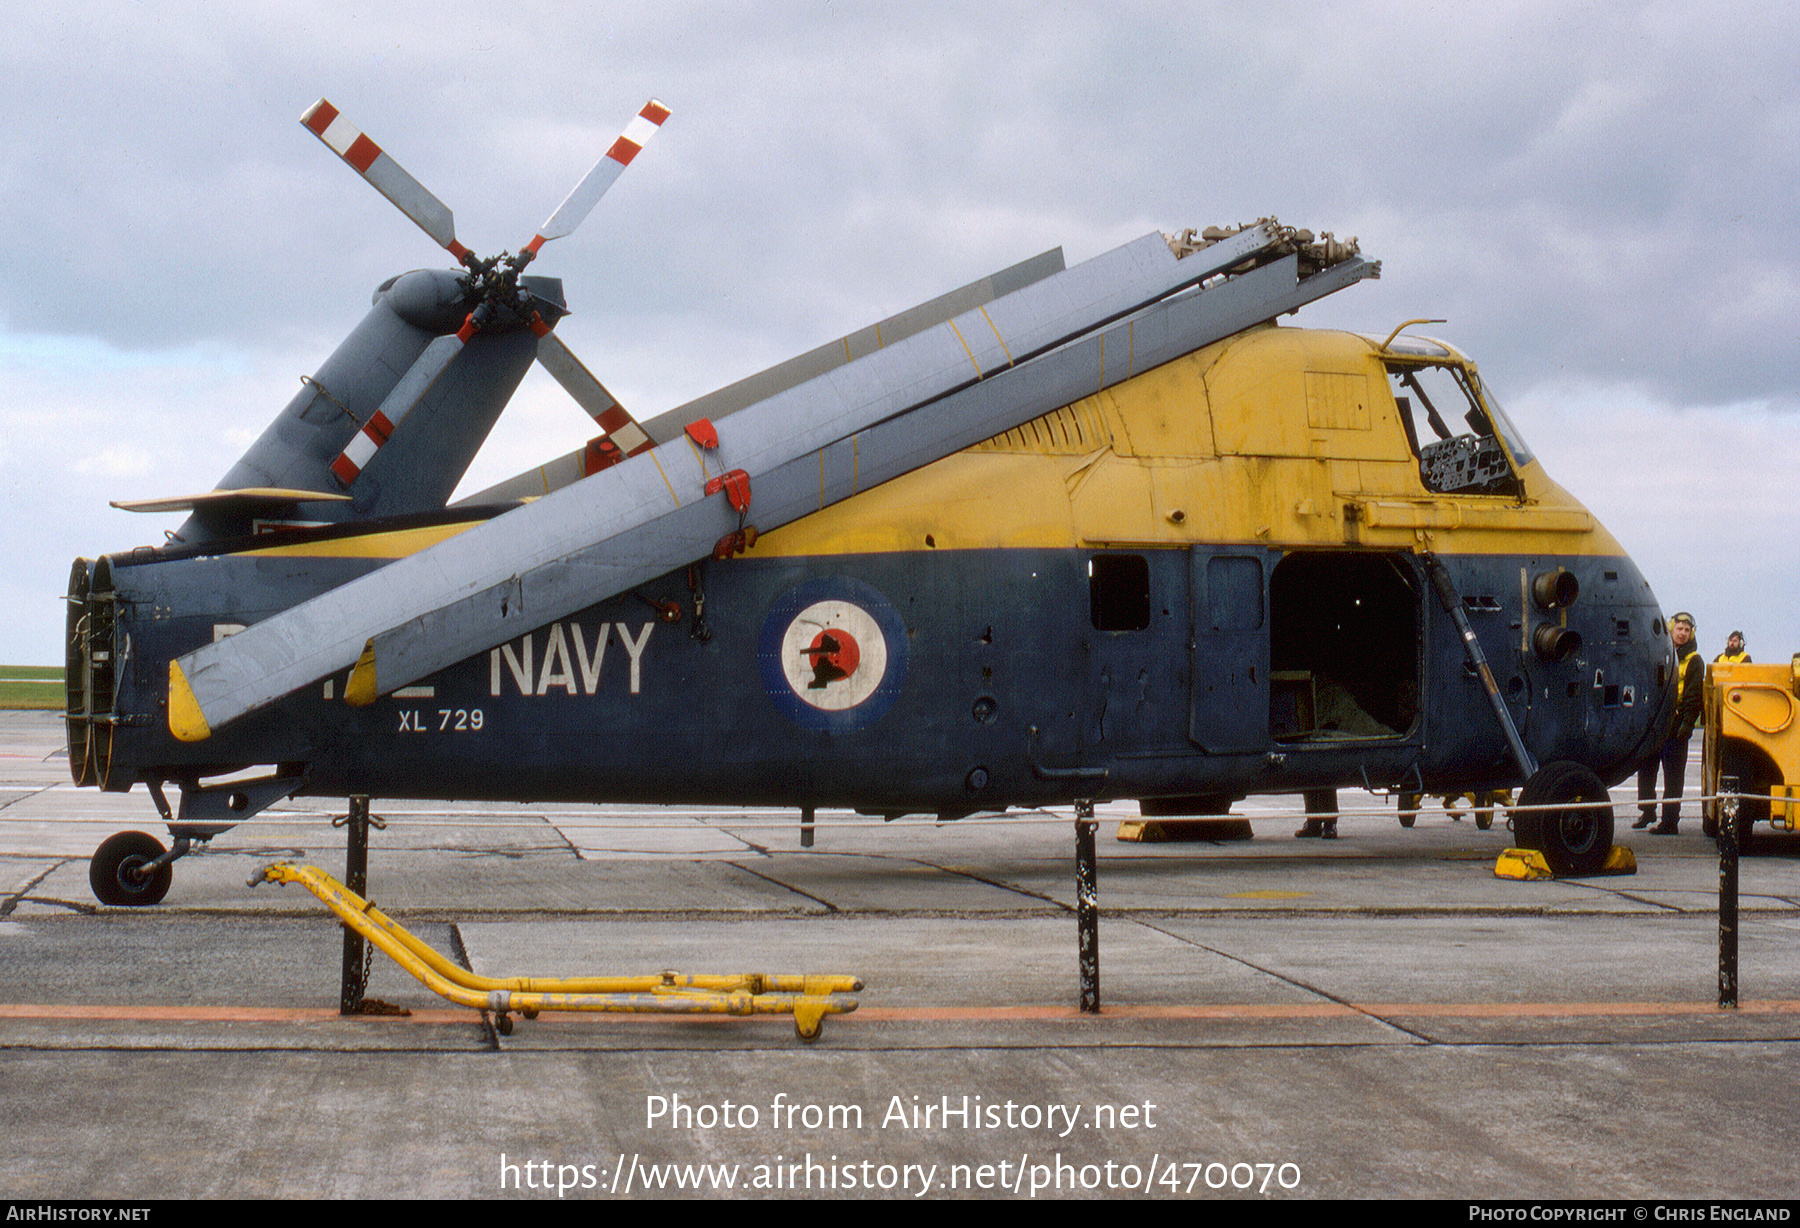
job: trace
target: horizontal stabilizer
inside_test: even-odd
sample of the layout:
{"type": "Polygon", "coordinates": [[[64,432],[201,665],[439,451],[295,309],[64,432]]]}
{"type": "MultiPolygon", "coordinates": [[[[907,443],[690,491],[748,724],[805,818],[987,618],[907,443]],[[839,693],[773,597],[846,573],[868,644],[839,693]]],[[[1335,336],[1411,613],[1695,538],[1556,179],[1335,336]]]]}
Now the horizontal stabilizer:
{"type": "Polygon", "coordinates": [[[217,489],[201,494],[157,499],[111,502],[112,507],[131,512],[143,513],[188,512],[199,510],[214,510],[231,514],[245,514],[307,502],[332,501],[348,501],[350,496],[340,493],[274,488],[242,488],[238,489],[217,489]]]}

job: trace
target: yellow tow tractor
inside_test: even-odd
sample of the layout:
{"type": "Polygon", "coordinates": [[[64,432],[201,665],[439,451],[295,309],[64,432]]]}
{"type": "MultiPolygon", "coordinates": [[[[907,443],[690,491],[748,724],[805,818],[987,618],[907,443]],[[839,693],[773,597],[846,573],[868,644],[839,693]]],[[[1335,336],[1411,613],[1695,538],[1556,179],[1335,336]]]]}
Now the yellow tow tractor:
{"type": "Polygon", "coordinates": [[[1749,851],[1758,824],[1767,823],[1775,831],[1794,831],[1800,822],[1800,721],[1800,656],[1784,664],[1714,663],[1707,668],[1704,696],[1703,782],[1705,799],[1702,803],[1703,829],[1708,836],[1718,835],[1722,803],[1719,799],[1722,783],[1735,779],[1739,800],[1737,818],[1740,850],[1749,851]]]}

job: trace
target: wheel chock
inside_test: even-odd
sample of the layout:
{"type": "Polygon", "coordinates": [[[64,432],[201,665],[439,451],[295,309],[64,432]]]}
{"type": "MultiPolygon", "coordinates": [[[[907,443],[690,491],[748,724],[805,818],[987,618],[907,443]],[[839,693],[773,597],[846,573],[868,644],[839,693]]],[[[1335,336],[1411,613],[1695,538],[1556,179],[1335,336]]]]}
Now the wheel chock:
{"type": "Polygon", "coordinates": [[[864,989],[859,977],[830,974],[684,974],[672,971],[639,976],[567,978],[490,978],[457,966],[319,867],[281,863],[265,866],[248,883],[299,884],[309,889],[341,919],[432,991],[455,1004],[493,1013],[496,1031],[510,1036],[515,1012],[530,1021],[544,1011],[680,1014],[791,1015],[798,1038],[809,1043],[819,1038],[826,1016],[854,1011],[858,1001],[849,995],[864,989]]]}
{"type": "Polygon", "coordinates": [[[1153,843],[1238,841],[1254,839],[1249,819],[1226,816],[1210,817],[1120,821],[1115,838],[1121,842],[1153,843]]]}
{"type": "Polygon", "coordinates": [[[1536,850],[1510,848],[1503,851],[1496,860],[1494,871],[1496,877],[1525,881],[1556,877],[1541,853],[1536,850]]]}
{"type": "Polygon", "coordinates": [[[1632,875],[1636,873],[1637,867],[1635,857],[1631,849],[1623,846],[1615,846],[1610,850],[1606,863],[1598,873],[1602,875],[1632,875]]]}
{"type": "Polygon", "coordinates": [[[1559,876],[1552,870],[1540,851],[1528,849],[1508,848],[1497,858],[1494,871],[1496,877],[1525,881],[1563,877],[1576,878],[1635,874],[1637,869],[1635,858],[1631,850],[1622,846],[1614,846],[1610,851],[1605,864],[1592,874],[1559,876]]]}

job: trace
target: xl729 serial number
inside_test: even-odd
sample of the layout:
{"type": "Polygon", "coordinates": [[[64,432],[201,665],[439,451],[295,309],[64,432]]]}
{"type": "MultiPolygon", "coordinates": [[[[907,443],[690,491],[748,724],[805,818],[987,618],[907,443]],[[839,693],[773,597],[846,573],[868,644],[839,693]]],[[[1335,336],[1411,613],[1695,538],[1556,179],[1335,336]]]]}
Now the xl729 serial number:
{"type": "Polygon", "coordinates": [[[435,727],[429,724],[427,714],[417,709],[404,709],[399,712],[399,732],[408,733],[480,731],[485,723],[482,709],[446,709],[438,709],[435,727]]]}

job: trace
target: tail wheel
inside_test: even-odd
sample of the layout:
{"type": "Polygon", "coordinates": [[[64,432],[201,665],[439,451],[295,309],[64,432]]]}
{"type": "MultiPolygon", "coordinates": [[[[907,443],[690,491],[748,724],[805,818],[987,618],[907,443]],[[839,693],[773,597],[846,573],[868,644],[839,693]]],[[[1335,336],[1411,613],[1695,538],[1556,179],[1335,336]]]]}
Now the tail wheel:
{"type": "Polygon", "coordinates": [[[1477,828],[1484,831],[1491,829],[1494,821],[1496,809],[1503,804],[1509,804],[1511,799],[1510,791],[1502,789],[1483,792],[1478,794],[1475,799],[1477,806],[1475,813],[1475,820],[1477,828]]]}
{"type": "Polygon", "coordinates": [[[166,851],[155,837],[146,833],[133,831],[116,834],[101,844],[90,861],[90,885],[97,899],[104,904],[118,906],[148,906],[161,902],[172,883],[172,866],[165,863],[146,876],[141,875],[141,869],[166,851]]]}
{"type": "Polygon", "coordinates": [[[1400,793],[1398,800],[1398,817],[1401,827],[1410,829],[1414,826],[1422,799],[1422,795],[1414,793],[1400,793]]]}
{"type": "Polygon", "coordinates": [[[1613,845],[1614,816],[1610,806],[1579,806],[1575,803],[1610,803],[1609,792],[1596,775],[1583,765],[1569,761],[1557,761],[1541,766],[1521,790],[1518,801],[1521,807],[1570,805],[1569,809],[1524,810],[1515,814],[1513,821],[1516,838],[1522,847],[1540,851],[1556,874],[1591,874],[1603,868],[1613,845]]]}

